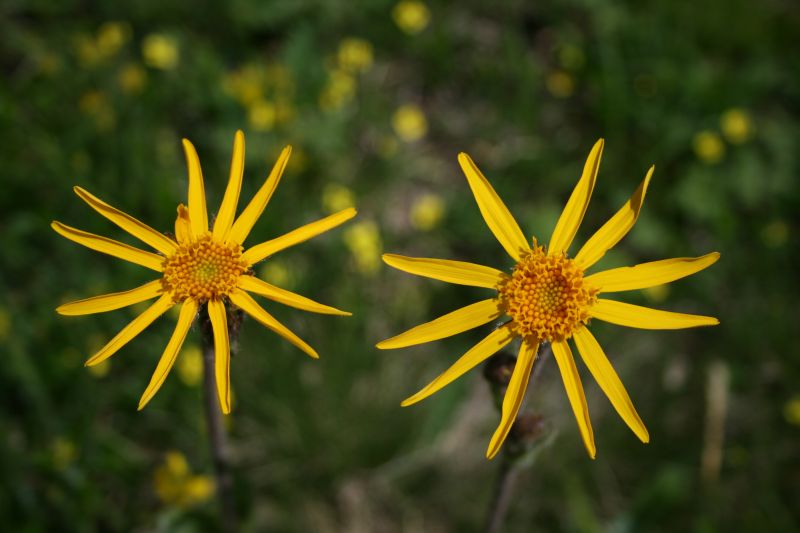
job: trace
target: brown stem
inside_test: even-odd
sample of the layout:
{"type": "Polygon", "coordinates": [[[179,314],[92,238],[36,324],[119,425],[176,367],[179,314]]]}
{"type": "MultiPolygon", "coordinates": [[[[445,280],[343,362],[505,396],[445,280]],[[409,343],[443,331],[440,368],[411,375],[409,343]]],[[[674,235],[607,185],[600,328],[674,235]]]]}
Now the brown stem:
{"type": "Polygon", "coordinates": [[[222,531],[229,533],[239,530],[232,491],[233,487],[226,433],[223,423],[223,418],[218,399],[215,372],[215,353],[212,327],[208,319],[207,310],[204,305],[201,314],[202,346],[204,366],[204,398],[206,418],[210,449],[215,470],[216,484],[216,490],[221,508],[222,531]]]}
{"type": "MultiPolygon", "coordinates": [[[[513,496],[514,489],[519,473],[519,469],[516,462],[507,452],[510,447],[506,446],[506,450],[502,455],[484,530],[487,533],[499,533],[502,529],[503,524],[513,496]]],[[[552,352],[549,343],[539,345],[539,348],[536,361],[527,388],[531,388],[542,372],[542,368],[552,352]]],[[[508,440],[514,439],[514,430],[513,426],[508,440]]]]}

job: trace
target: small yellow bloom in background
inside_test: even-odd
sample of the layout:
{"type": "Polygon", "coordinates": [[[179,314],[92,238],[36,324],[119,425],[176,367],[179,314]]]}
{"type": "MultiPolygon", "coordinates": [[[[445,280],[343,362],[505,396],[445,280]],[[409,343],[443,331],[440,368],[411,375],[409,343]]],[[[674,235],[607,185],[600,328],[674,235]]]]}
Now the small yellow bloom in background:
{"type": "Polygon", "coordinates": [[[665,301],[669,295],[670,289],[669,285],[665,284],[662,284],[642,289],[644,294],[649,300],[653,302],[658,303],[665,301]]]}
{"type": "Polygon", "coordinates": [[[503,398],[500,421],[486,451],[486,457],[491,459],[498,453],[518,415],[540,347],[545,342],[551,348],[584,444],[590,457],[595,458],[596,448],[586,399],[569,340],[573,341],[584,363],[622,419],[642,442],[649,442],[649,434],[616,372],[588,326],[592,319],[640,329],[677,329],[716,325],[720,322],[714,317],[677,313],[625,303],[617,297],[605,298],[600,295],[655,287],[683,278],[707,268],[718,260],[719,254],[714,252],[695,258],[669,259],[591,273],[587,272],[635,226],[654,168],[650,168],[642,182],[627,202],[573,255],[568,252],[587,209],[597,178],[604,142],[601,138],[595,143],[585,163],[582,174],[560,216],[546,247],[525,235],[510,212],[472,159],[465,153],[459,154],[458,160],[482,215],[490,230],[514,262],[513,272],[463,261],[384,254],[383,261],[401,271],[446,282],[489,289],[492,293],[486,298],[378,343],[378,349],[397,349],[443,339],[502,319],[502,326],[492,328],[488,335],[468,351],[454,364],[418,392],[402,402],[400,406],[409,406],[434,394],[517,339],[521,341],[517,359],[503,398]]]}
{"type": "Polygon", "coordinates": [[[214,492],[214,484],[209,476],[201,475],[192,475],[187,460],[183,454],[176,451],[168,452],[162,465],[156,468],[153,480],[155,493],[164,504],[182,508],[188,507],[208,501],[214,492]]]}
{"type": "Polygon", "coordinates": [[[0,341],[4,341],[8,338],[11,328],[11,322],[10,315],[7,309],[3,307],[0,307],[0,341]]]}
{"type": "Polygon", "coordinates": [[[98,130],[103,131],[108,131],[114,128],[116,124],[116,114],[106,94],[101,91],[94,90],[84,93],[81,97],[78,104],[79,108],[83,113],[91,118],[98,130]]]}
{"type": "Polygon", "coordinates": [[[346,38],[340,42],[337,56],[339,67],[344,70],[353,73],[359,73],[364,72],[372,66],[373,62],[373,48],[371,43],[361,38],[346,38]]]}
{"type": "Polygon", "coordinates": [[[724,112],[721,117],[720,122],[721,129],[723,134],[728,141],[734,144],[742,144],[751,138],[753,131],[752,122],[748,113],[740,108],[733,108],[724,112]]]}
{"type": "Polygon", "coordinates": [[[790,400],[785,403],[783,412],[785,420],[790,424],[800,426],[800,395],[794,395],[790,400]]]}
{"type": "Polygon", "coordinates": [[[111,364],[110,360],[106,360],[96,365],[90,366],[88,368],[89,373],[94,377],[100,379],[105,378],[109,373],[111,368],[111,364]]]}
{"type": "Polygon", "coordinates": [[[259,276],[263,279],[280,287],[285,288],[292,288],[293,284],[293,277],[292,272],[282,259],[271,259],[264,263],[259,270],[259,276]]]}
{"type": "Polygon", "coordinates": [[[392,11],[392,16],[397,26],[404,32],[411,35],[417,34],[424,30],[428,25],[430,20],[430,12],[426,4],[418,0],[404,0],[395,5],[392,11]]]}
{"type": "Polygon", "coordinates": [[[251,105],[248,110],[248,122],[256,131],[267,131],[272,129],[276,121],[276,110],[273,104],[265,100],[258,100],[251,105]]]}
{"type": "Polygon", "coordinates": [[[692,141],[692,146],[697,157],[702,161],[709,164],[713,164],[721,161],[725,153],[725,146],[722,140],[718,134],[709,130],[705,130],[696,134],[692,141]]]}
{"type": "Polygon", "coordinates": [[[331,183],[324,186],[322,197],[322,204],[325,210],[330,213],[336,212],[346,208],[355,206],[355,195],[352,190],[345,186],[337,183],[331,183]]]}
{"type": "Polygon", "coordinates": [[[566,98],[570,96],[574,93],[575,85],[572,76],[563,70],[555,70],[547,74],[545,81],[546,87],[550,94],[558,98],[566,98]]]}
{"type": "Polygon", "coordinates": [[[295,115],[295,109],[291,102],[290,102],[285,99],[279,99],[274,102],[275,112],[275,118],[276,124],[285,124],[291,121],[295,115]]]}
{"type": "Polygon", "coordinates": [[[116,54],[119,50],[129,39],[131,34],[130,26],[126,23],[117,21],[110,21],[101,25],[97,33],[96,44],[98,49],[104,56],[109,57],[116,54]]]}
{"type": "Polygon", "coordinates": [[[422,109],[418,106],[414,104],[406,104],[399,107],[392,116],[392,125],[395,132],[400,139],[406,142],[414,142],[424,137],[427,133],[428,129],[428,125],[426,117],[422,109]]]}
{"type": "Polygon", "coordinates": [[[329,72],[328,80],[319,97],[319,106],[324,111],[334,111],[340,109],[353,100],[356,92],[356,80],[350,73],[340,69],[334,69],[329,72]]]}
{"type": "Polygon", "coordinates": [[[185,384],[189,386],[195,386],[199,385],[203,377],[203,358],[201,348],[193,344],[184,348],[182,356],[177,362],[177,370],[179,379],[185,384]]]}
{"type": "Polygon", "coordinates": [[[53,463],[57,470],[62,470],[68,467],[74,462],[77,457],[77,450],[75,445],[72,441],[65,437],[59,436],[52,441],[51,448],[51,457],[53,463]]]}
{"type": "Polygon", "coordinates": [[[131,94],[139,94],[143,89],[147,80],[147,72],[142,66],[136,63],[129,63],[120,70],[117,76],[117,81],[119,86],[123,92],[131,94]]]}
{"type": "Polygon", "coordinates": [[[365,275],[374,275],[380,269],[380,258],[382,250],[382,242],[378,228],[376,223],[372,221],[362,221],[350,226],[344,233],[344,242],[351,252],[355,260],[357,269],[365,275]]]}
{"type": "Polygon", "coordinates": [[[784,245],[788,241],[789,235],[789,226],[784,220],[775,220],[763,227],[761,231],[761,239],[769,248],[778,248],[784,245]]]}
{"type": "Polygon", "coordinates": [[[179,48],[176,39],[168,35],[157,33],[146,35],[142,43],[142,53],[145,64],[153,68],[164,70],[172,70],[179,64],[179,48]]]}
{"type": "Polygon", "coordinates": [[[445,206],[440,196],[432,193],[430,194],[425,194],[416,199],[412,205],[410,215],[411,224],[416,229],[424,231],[428,231],[436,227],[443,217],[445,210],[445,206]]]}

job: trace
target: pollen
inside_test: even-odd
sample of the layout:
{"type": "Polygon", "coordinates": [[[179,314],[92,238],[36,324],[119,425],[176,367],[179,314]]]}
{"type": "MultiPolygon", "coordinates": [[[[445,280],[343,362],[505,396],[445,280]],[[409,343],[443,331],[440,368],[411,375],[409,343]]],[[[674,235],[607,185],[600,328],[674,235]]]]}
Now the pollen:
{"type": "Polygon", "coordinates": [[[562,341],[572,336],[573,332],[588,321],[590,317],[588,310],[596,301],[597,289],[589,287],[584,281],[583,272],[574,262],[563,254],[548,256],[543,246],[538,246],[534,240],[533,249],[521,258],[515,266],[513,273],[501,283],[498,288],[501,306],[512,320],[511,327],[515,333],[525,338],[533,338],[536,342],[547,341],[562,341]]]}
{"type": "Polygon", "coordinates": [[[182,244],[174,254],[165,259],[162,283],[164,291],[172,294],[174,301],[179,302],[189,298],[201,303],[228,295],[235,289],[238,279],[247,269],[247,264],[242,258],[242,245],[217,242],[208,233],[195,240],[182,244]]]}

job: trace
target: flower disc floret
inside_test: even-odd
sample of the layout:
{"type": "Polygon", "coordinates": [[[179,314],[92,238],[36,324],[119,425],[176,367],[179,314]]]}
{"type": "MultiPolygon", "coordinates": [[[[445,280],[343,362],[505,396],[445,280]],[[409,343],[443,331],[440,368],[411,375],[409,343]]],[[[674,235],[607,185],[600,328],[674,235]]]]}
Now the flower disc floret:
{"type": "Polygon", "coordinates": [[[570,259],[563,254],[547,255],[543,246],[538,246],[534,243],[533,249],[521,257],[511,276],[505,279],[499,286],[501,306],[512,320],[511,327],[520,336],[533,339],[537,342],[546,341],[562,341],[572,336],[573,332],[590,319],[589,308],[596,303],[597,289],[590,288],[584,281],[583,271],[570,259]]]}
{"type": "Polygon", "coordinates": [[[165,259],[162,283],[165,292],[171,293],[174,301],[179,302],[189,298],[201,303],[230,294],[236,288],[238,279],[247,269],[247,264],[242,257],[243,250],[241,245],[233,243],[226,243],[215,241],[210,234],[205,234],[198,239],[182,244],[172,255],[165,259]]]}

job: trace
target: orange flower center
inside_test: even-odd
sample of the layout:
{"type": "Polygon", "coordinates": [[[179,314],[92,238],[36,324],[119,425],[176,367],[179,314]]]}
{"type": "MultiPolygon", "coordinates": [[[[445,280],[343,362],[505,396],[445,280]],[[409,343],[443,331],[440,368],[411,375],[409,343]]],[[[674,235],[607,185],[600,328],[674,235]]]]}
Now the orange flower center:
{"type": "Polygon", "coordinates": [[[242,258],[243,246],[236,244],[228,244],[214,241],[208,233],[195,240],[181,245],[174,254],[165,259],[162,283],[165,292],[171,293],[176,302],[191,298],[201,303],[211,299],[219,298],[230,293],[235,289],[238,279],[247,269],[247,264],[242,258]]]}
{"type": "Polygon", "coordinates": [[[539,341],[560,341],[571,337],[574,331],[590,319],[588,310],[596,301],[597,289],[591,288],[584,283],[583,272],[574,262],[563,254],[548,256],[543,246],[537,246],[535,240],[533,249],[519,260],[511,276],[504,280],[498,288],[501,305],[512,321],[511,327],[515,333],[523,337],[531,337],[539,341]]]}

